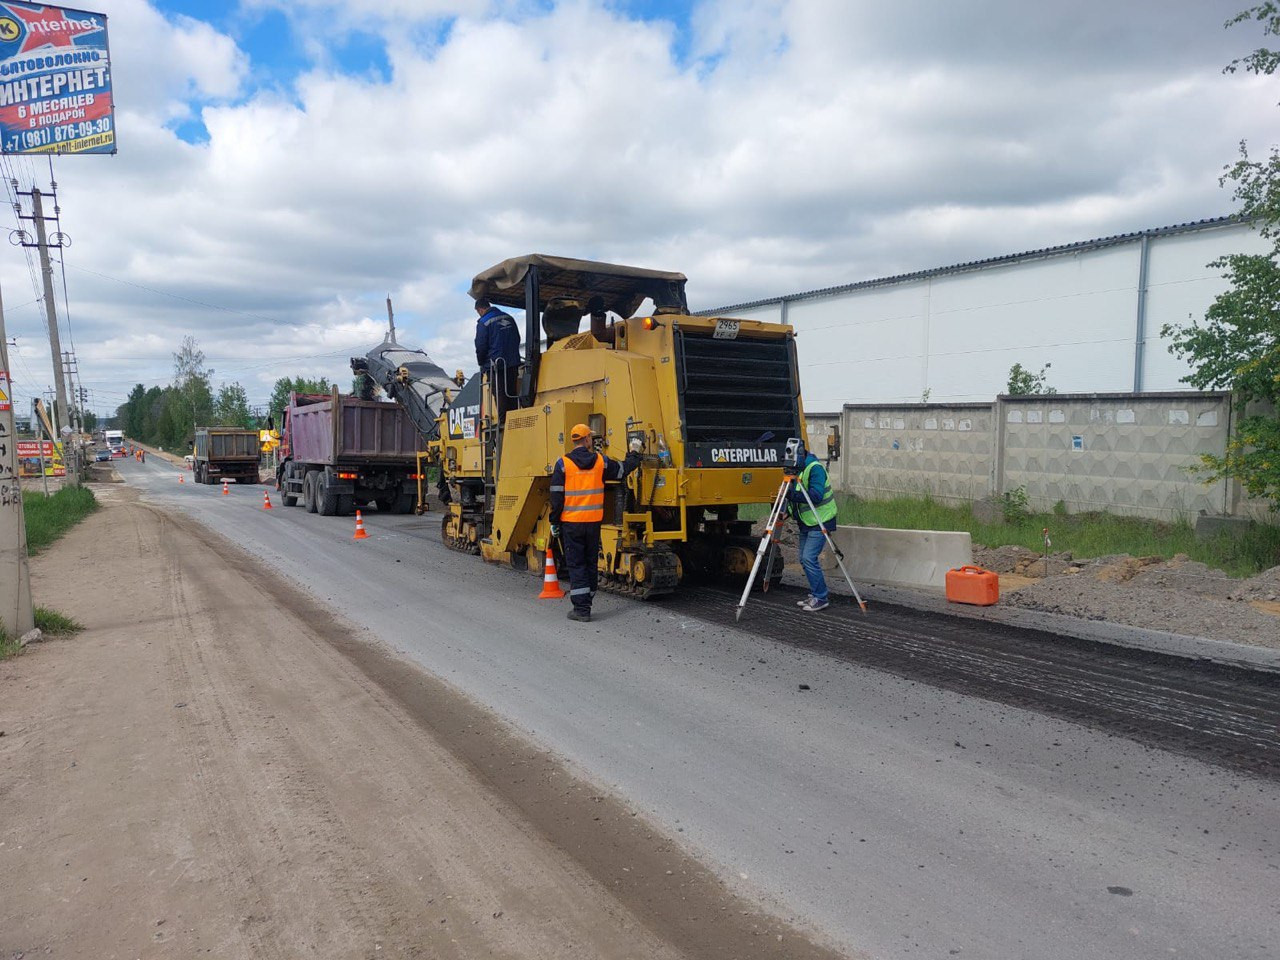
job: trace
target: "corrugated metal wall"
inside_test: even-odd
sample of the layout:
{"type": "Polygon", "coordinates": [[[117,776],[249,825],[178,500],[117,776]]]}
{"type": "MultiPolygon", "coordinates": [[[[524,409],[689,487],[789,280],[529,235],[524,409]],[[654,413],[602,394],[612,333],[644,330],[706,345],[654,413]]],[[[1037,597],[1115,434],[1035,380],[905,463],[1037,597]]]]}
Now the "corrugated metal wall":
{"type": "Polygon", "coordinates": [[[1143,391],[1177,391],[1188,368],[1170,354],[1159,333],[1162,325],[1201,317],[1216,295],[1226,289],[1220,273],[1206,264],[1229,252],[1264,252],[1268,246],[1247,224],[1216,223],[1102,245],[985,265],[952,268],[914,279],[876,281],[851,289],[717,311],[734,317],[792,323],[797,331],[802,388],[807,407],[832,410],[845,403],[982,402],[1006,390],[1009,368],[1016,362],[1035,371],[1050,362],[1049,380],[1061,393],[1133,391],[1138,367],[1143,391]],[[1138,317],[1144,246],[1146,251],[1145,335],[1139,347],[1138,317]]]}

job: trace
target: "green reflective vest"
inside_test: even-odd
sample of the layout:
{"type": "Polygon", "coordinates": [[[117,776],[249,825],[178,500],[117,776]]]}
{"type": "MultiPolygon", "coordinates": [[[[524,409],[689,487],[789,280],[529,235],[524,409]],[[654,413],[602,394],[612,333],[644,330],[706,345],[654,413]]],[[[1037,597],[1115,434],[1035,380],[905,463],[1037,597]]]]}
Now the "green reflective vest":
{"type": "MultiPolygon", "coordinates": [[[[819,495],[815,496],[811,490],[809,494],[817,513],[804,502],[797,504],[796,517],[801,524],[812,527],[825,524],[836,517],[838,511],[834,499],[834,494],[831,487],[829,475],[826,475],[826,480],[819,495]]],[[[796,482],[807,490],[810,474],[814,467],[822,465],[815,459],[809,462],[801,472],[796,482]]]]}

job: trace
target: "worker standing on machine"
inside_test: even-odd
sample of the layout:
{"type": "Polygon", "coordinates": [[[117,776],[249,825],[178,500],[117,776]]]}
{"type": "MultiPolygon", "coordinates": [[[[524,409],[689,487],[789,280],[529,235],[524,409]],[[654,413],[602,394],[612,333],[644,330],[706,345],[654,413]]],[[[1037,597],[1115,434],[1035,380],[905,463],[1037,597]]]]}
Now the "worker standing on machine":
{"type": "Polygon", "coordinates": [[[597,588],[597,564],[601,541],[601,525],[604,519],[605,481],[621,481],[640,465],[643,441],[637,437],[630,441],[628,454],[622,463],[593,450],[591,429],[586,424],[576,424],[569,433],[574,449],[556,461],[552,474],[550,492],[550,515],[552,536],[561,541],[570,579],[570,598],[573,605],[567,619],[590,623],[592,602],[597,588]]]}
{"type": "Polygon", "coordinates": [[[521,361],[519,327],[512,316],[493,306],[486,298],[475,301],[475,308],[478,315],[475,340],[476,358],[482,372],[488,372],[490,388],[496,399],[496,416],[500,422],[516,397],[518,369],[521,361]]]}
{"type": "Polygon", "coordinates": [[[829,606],[829,590],[818,558],[827,542],[820,527],[833,532],[837,526],[837,507],[827,471],[817,457],[801,445],[796,467],[797,472],[789,496],[793,514],[797,520],[799,536],[798,549],[800,562],[809,584],[810,595],[798,604],[804,612],[817,612],[829,606]]]}

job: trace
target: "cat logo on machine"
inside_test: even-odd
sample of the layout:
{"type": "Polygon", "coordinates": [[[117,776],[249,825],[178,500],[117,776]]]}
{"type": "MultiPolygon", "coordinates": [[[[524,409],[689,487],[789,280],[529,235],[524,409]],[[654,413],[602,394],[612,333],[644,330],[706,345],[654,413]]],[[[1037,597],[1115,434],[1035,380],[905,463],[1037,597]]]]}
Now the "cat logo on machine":
{"type": "Polygon", "coordinates": [[[778,453],[777,449],[761,448],[711,448],[711,458],[714,463],[721,464],[737,463],[758,464],[778,464],[778,453]]]}
{"type": "Polygon", "coordinates": [[[448,417],[449,437],[454,438],[475,439],[475,424],[480,412],[479,404],[449,408],[448,417]]]}

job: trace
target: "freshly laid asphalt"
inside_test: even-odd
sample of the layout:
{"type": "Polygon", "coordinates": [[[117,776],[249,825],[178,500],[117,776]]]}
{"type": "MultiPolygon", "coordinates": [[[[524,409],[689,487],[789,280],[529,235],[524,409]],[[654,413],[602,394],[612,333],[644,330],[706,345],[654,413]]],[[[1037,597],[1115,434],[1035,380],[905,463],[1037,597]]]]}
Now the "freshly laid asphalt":
{"type": "MultiPolygon", "coordinates": [[[[722,609],[702,617],[686,603],[642,603],[601,595],[592,625],[566,622],[567,602],[535,600],[541,580],[449,551],[439,542],[439,516],[363,516],[372,538],[352,541],[353,520],[308,515],[299,507],[262,510],[262,486],[205,487],[178,483],[179,469],[152,457],[145,465],[125,460],[119,470],[152,503],[184,512],[304,587],[321,603],[391,644],[624,799],[743,889],[851,951],[878,957],[1087,958],[1272,957],[1280,940],[1280,784],[1270,775],[1243,772],[1077,723],[728,626],[722,609]]],[[[1146,694],[1159,710],[1163,690],[1153,682],[1146,694]]],[[[876,632],[874,605],[860,631],[876,632]]]]}

